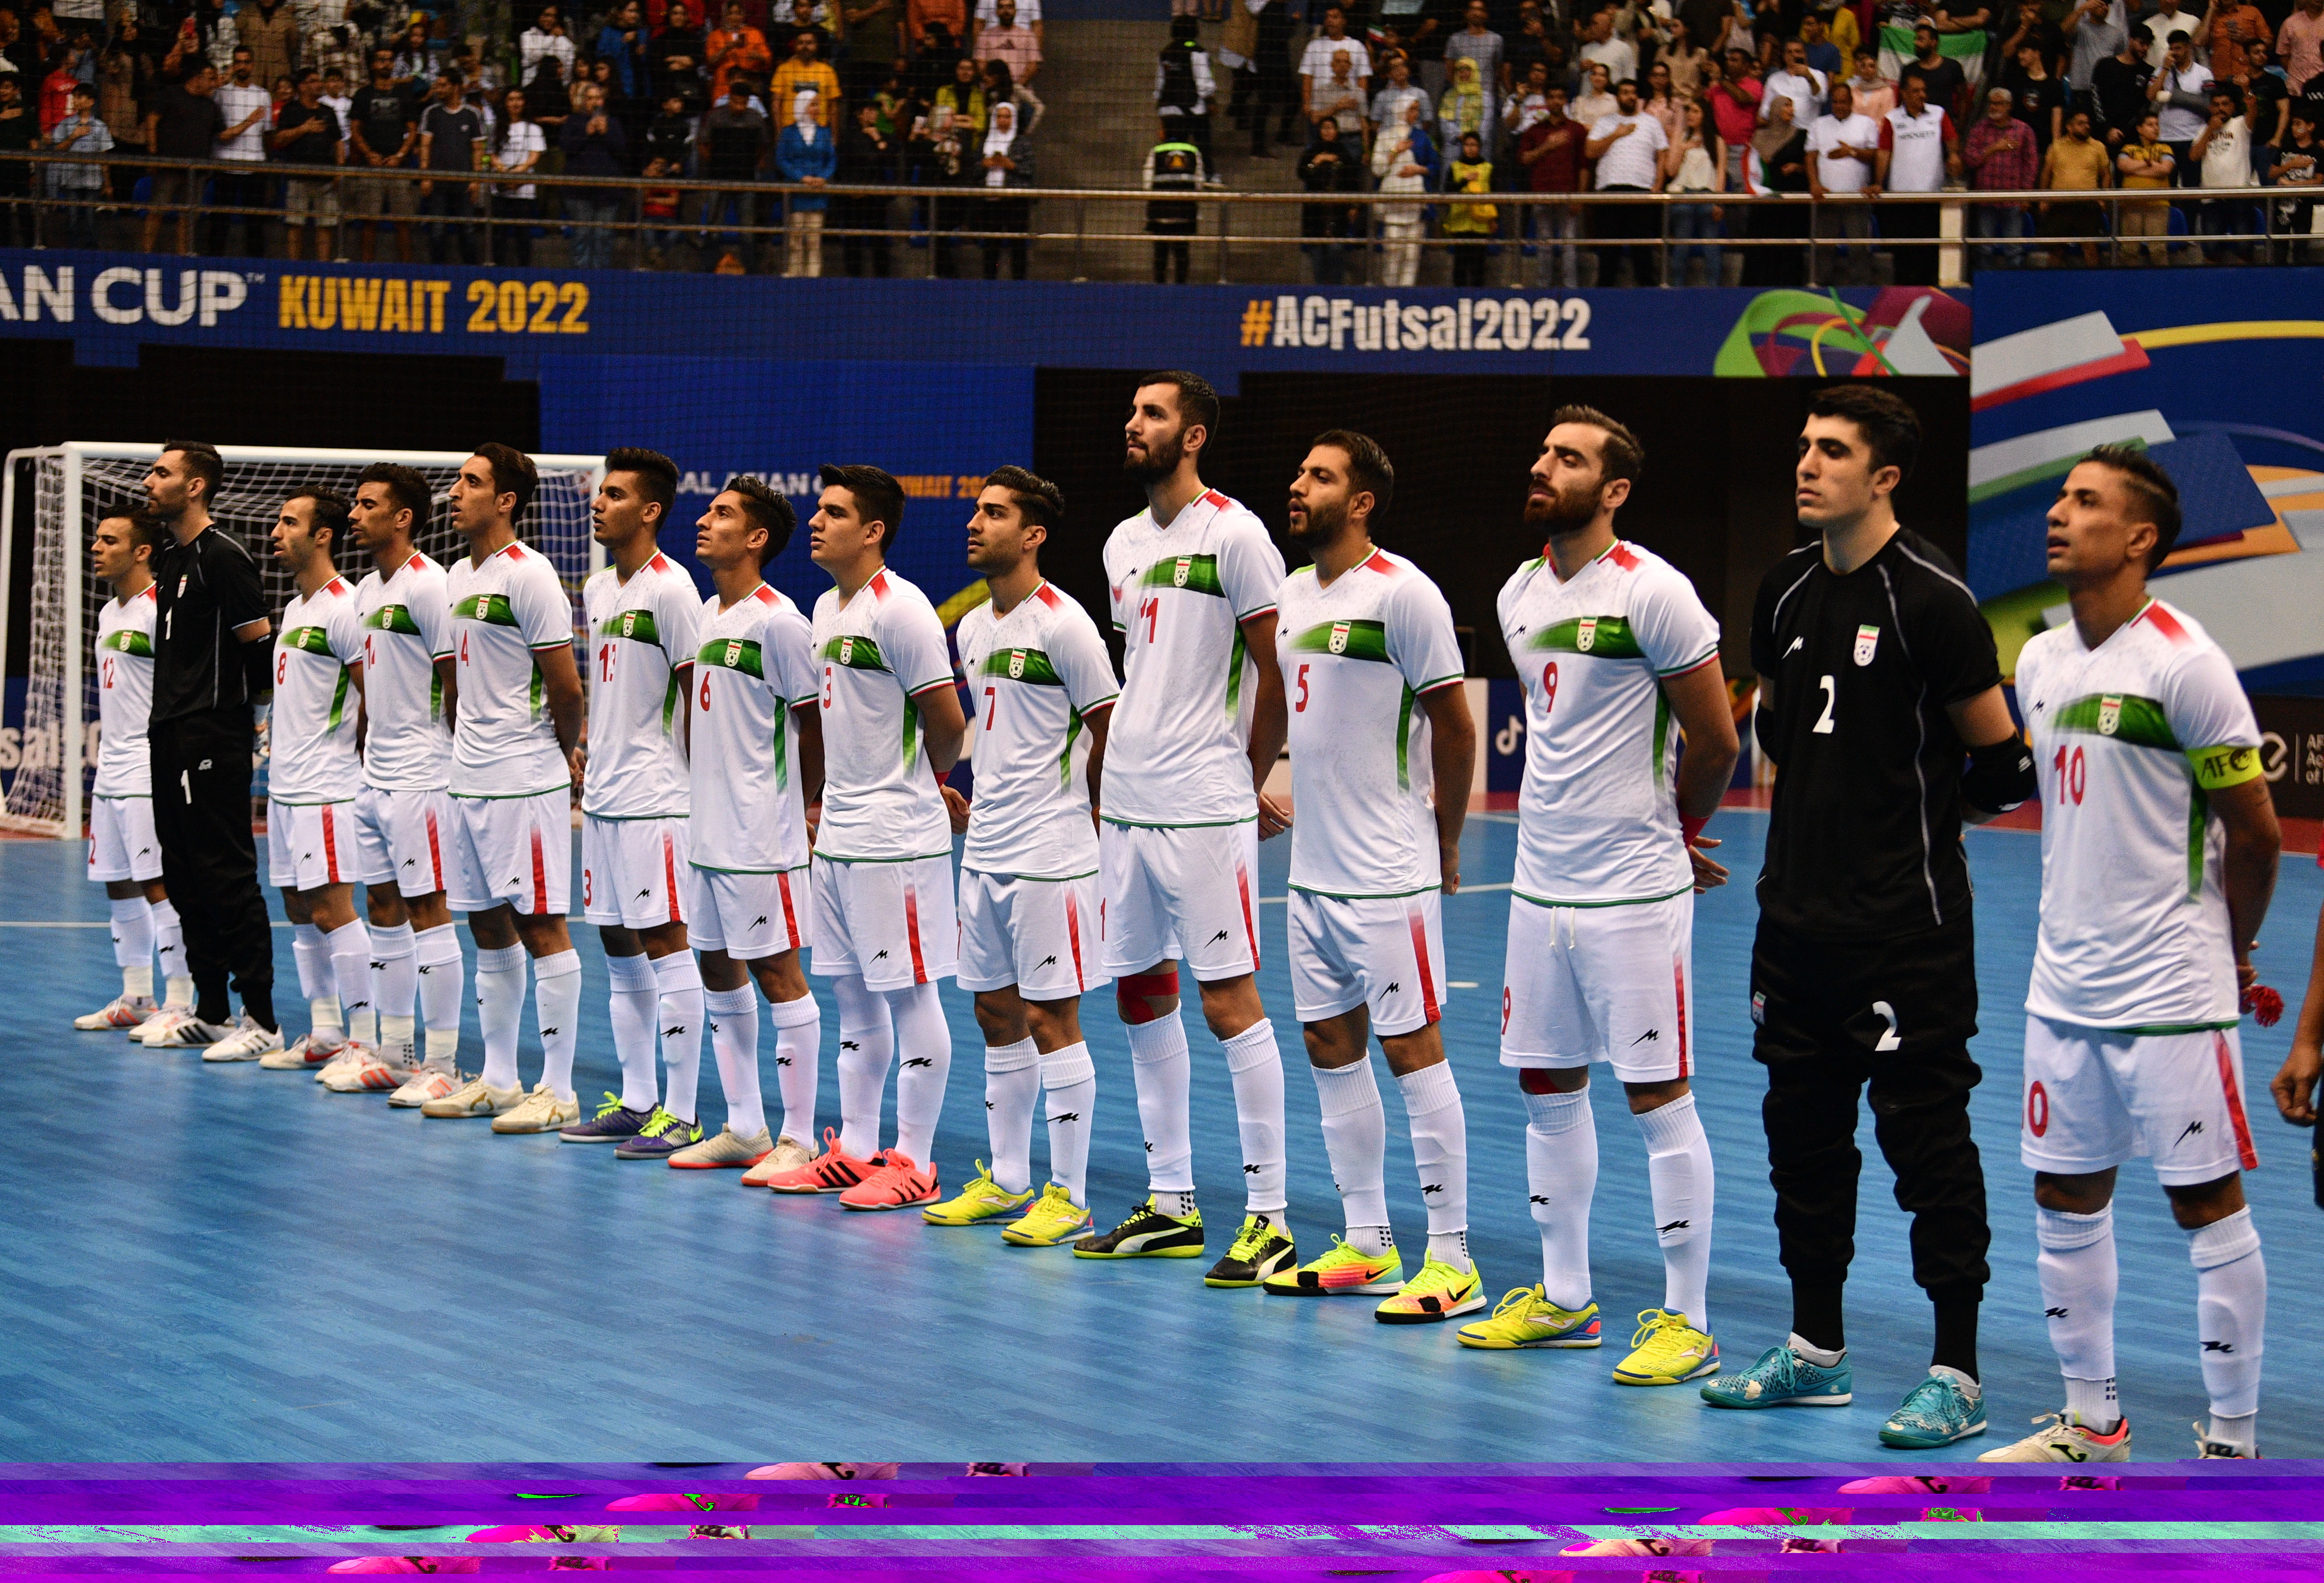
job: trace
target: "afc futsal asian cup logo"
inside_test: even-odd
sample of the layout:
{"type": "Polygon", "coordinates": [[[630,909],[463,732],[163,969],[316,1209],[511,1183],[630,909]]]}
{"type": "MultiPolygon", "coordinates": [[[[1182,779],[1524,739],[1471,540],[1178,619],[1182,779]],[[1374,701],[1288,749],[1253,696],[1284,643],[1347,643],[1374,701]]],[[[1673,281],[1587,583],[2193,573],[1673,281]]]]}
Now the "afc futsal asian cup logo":
{"type": "Polygon", "coordinates": [[[1853,646],[1853,662],[1858,667],[1868,667],[1874,660],[1880,630],[1877,625],[1859,625],[1853,646]]]}

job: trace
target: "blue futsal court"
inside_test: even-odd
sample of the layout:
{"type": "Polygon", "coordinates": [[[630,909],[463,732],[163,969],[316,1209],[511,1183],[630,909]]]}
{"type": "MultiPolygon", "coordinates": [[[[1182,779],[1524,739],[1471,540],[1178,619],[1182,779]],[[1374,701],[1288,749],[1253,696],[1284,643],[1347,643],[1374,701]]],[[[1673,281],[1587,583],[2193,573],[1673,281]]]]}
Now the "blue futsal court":
{"type": "MultiPolygon", "coordinates": [[[[389,1108],[379,1096],[331,1096],[304,1075],[212,1066],[67,1026],[115,992],[101,888],[83,883],[78,844],[0,841],[0,948],[17,1001],[0,1097],[15,1133],[0,1161],[0,1461],[752,1461],[798,1458],[1404,1462],[1910,1459],[1878,1449],[1874,1431],[1925,1365],[1929,1321],[1869,1126],[1849,1328],[1858,1401],[1843,1411],[1714,1412],[1691,1389],[1628,1390],[1609,1381],[1634,1311],[1661,1300],[1642,1149],[1614,1083],[1594,1082],[1604,1164],[1593,1219],[1595,1278],[1609,1344],[1596,1352],[1470,1353],[1443,1328],[1379,1327],[1363,1301],[1296,1301],[1204,1289],[1201,1262],[1096,1263],[1004,1245],[991,1228],[954,1230],[739,1188],[735,1172],[683,1172],[389,1108]]],[[[1993,1446],[2060,1400],[2034,1283],[2029,1178],[2015,1158],[2021,1004],[2033,948],[2038,838],[1999,830],[1969,836],[1978,905],[1985,1085],[1975,1100],[1997,1229],[1981,1358],[1993,1446]]],[[[1711,1319],[1729,1360],[1748,1360],[1787,1329],[1744,1003],[1763,815],[1729,810],[1712,825],[1738,880],[1698,906],[1700,1103],[1720,1170],[1711,1319]]],[[[1495,1046],[1513,815],[1475,816],[1463,846],[1471,890],[1448,900],[1448,1045],[1469,1108],[1472,1244],[1491,1294],[1538,1277],[1538,1245],[1526,1210],[1522,1109],[1495,1046]]],[[[2292,1018],[2245,1032],[2249,1107],[2264,1167],[2248,1183],[2270,1258],[2275,1364],[2263,1390],[2262,1447],[2272,1457],[2324,1457],[2324,1429],[2303,1344],[2320,1303],[2305,1135],[2278,1122],[2264,1088],[2289,1046],[2292,1018]]],[[[2185,1458],[2202,1407],[2186,1247],[2143,1162],[2123,1172],[2118,1363],[2141,1459],[2185,1458]]],[[[1286,1051],[1293,1227],[1310,1258],[1341,1226],[1282,967],[1282,912],[1268,908],[1261,986],[1286,1051]]],[[[1144,1193],[1126,1042],[1105,996],[1084,1015],[1101,1078],[1090,1190],[1102,1224],[1144,1193]]],[[[1225,1067],[1191,1009],[1196,1172],[1216,1252],[1241,1215],[1225,1067]]],[[[983,1153],[981,1043],[964,995],[947,987],[955,1061],[937,1156],[949,1187],[983,1153]]],[[[2297,1002],[2324,881],[2308,858],[2286,857],[2262,958],[2264,976],[2297,1002]]],[[[595,932],[575,925],[587,977],[578,1082],[586,1106],[617,1083],[595,932]]],[[[1414,1254],[1424,1228],[1397,1100],[1388,1081],[1390,1204],[1414,1254]]],[[[1263,891],[1280,906],[1289,843],[1262,848],[1263,891]]],[[[277,948],[279,1002],[300,1027],[287,931],[277,948]]],[[[822,1124],[837,1124],[827,1014],[822,1124]]],[[[705,1120],[717,1125],[716,1079],[705,1051],[705,1120]]],[[[523,1070],[540,1066],[528,1008],[523,1070]]]]}

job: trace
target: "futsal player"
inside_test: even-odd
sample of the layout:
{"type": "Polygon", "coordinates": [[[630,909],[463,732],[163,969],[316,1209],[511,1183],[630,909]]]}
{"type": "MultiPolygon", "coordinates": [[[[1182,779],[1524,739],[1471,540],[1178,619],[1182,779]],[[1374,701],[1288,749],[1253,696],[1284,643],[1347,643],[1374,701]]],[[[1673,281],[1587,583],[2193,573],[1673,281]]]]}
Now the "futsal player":
{"type": "Polygon", "coordinates": [[[681,1144],[667,1158],[677,1168],[749,1167],[744,1183],[760,1186],[812,1163],[821,1022],[798,955],[811,924],[806,801],[820,779],[818,701],[808,620],[795,604],[762,582],[763,569],[790,540],[797,518],[788,500],[758,479],[737,476],[713,500],[697,524],[696,556],[714,576],[715,592],[699,608],[696,663],[687,704],[692,715],[691,943],[700,953],[700,1000],[681,1004],[665,981],[666,1032],[684,1013],[708,1023],[726,1104],[725,1125],[706,1140],[694,1125],[692,1069],[665,1108],[677,1123],[660,1136],[681,1144]],[[758,1052],[759,991],[769,1000],[784,1116],[781,1133],[771,1132],[763,1113],[758,1052]]]}
{"type": "Polygon", "coordinates": [[[1092,810],[1100,805],[1106,731],[1119,689],[1103,639],[1084,609],[1041,576],[1038,552],[1064,520],[1064,501],[1055,484],[1011,465],[987,477],[967,526],[967,564],[983,576],[992,597],[962,618],[955,637],[970,697],[974,801],[944,788],[954,827],[967,836],[961,866],[959,986],[971,991],[985,1042],[986,1116],[992,1162],[952,1199],[922,1211],[928,1223],[958,1227],[1010,1219],[1002,1238],[1017,1245],[1054,1246],[1091,1230],[1085,1171],[1096,1091],[1094,1069],[1077,1018],[1081,997],[1107,978],[1100,959],[1097,836],[1092,810]],[[1036,1199],[1029,1161],[1035,1103],[1046,1090],[1050,1175],[1036,1199]]]}
{"type": "Polygon", "coordinates": [[[148,740],[155,833],[161,847],[164,884],[180,916],[195,998],[192,1015],[148,1032],[147,1047],[204,1047],[249,1034],[263,1051],[280,1040],[272,1002],[272,932],[258,882],[250,809],[254,718],[272,690],[272,625],[255,561],[237,539],[212,529],[209,507],[225,471],[217,449],[200,441],[167,441],[145,479],[150,512],[168,527],[171,540],[154,559],[156,634],[148,740]],[[227,996],[229,980],[242,1002],[243,1018],[235,1021],[227,996]]]}
{"type": "Polygon", "coordinates": [[[940,1184],[931,1153],[952,1052],[936,984],[954,971],[957,943],[949,818],[937,787],[960,754],[965,729],[942,622],[924,593],[885,566],[904,509],[903,489],[890,474],[872,466],[825,466],[812,529],[811,557],[835,581],[817,601],[811,624],[824,744],[823,807],[813,846],[817,867],[812,899],[812,971],[834,978],[840,1022],[837,1068],[843,1127],[814,1163],[768,1179],[769,1188],[795,1192],[837,1192],[848,1209],[886,1210],[936,1202],[940,1184]],[[896,1144],[878,1149],[882,1096],[890,1060],[898,1059],[896,1144]]]}
{"type": "Polygon", "coordinates": [[[351,510],[351,537],[374,565],[356,586],[355,601],[364,631],[364,779],[355,809],[355,845],[367,902],[381,1043],[374,1059],[326,1079],[326,1086],[346,1093],[388,1088],[391,1106],[411,1108],[452,1093],[463,1081],[456,1069],[465,992],[463,951],[446,901],[452,814],[447,797],[458,688],[447,570],[413,544],[430,515],[431,490],[424,474],[401,464],[372,464],[359,475],[351,510]]]}
{"type": "Polygon", "coordinates": [[[1439,1030],[1445,981],[1441,897],[1459,887],[1459,842],[1473,768],[1474,734],[1452,616],[1439,589],[1409,560],[1376,547],[1371,531],[1393,501],[1394,467],[1375,440],[1336,429],[1317,435],[1289,488],[1289,536],[1314,561],[1286,578],[1277,594],[1277,650],[1287,702],[1294,810],[1287,933],[1294,994],[1347,1234],[1318,1259],[1268,1277],[1265,1290],[1286,1295],[1388,1294],[1373,1311],[1381,1323],[1435,1323],[1482,1307],[1486,1299],[1467,1241],[1467,1146],[1464,1112],[1439,1030]],[[1426,1249],[1408,1280],[1390,1228],[1385,1186],[1386,1116],[1367,1047],[1375,1032],[1402,1095],[1427,1220],[1426,1249]]]}
{"type": "Polygon", "coordinates": [[[1216,392],[1194,374],[1166,371],[1140,381],[1124,431],[1126,471],[1145,487],[1148,508],[1115,527],[1102,552],[1115,627],[1125,634],[1124,685],[1112,724],[1100,842],[1102,956],[1129,1036],[1149,1177],[1150,1196],[1111,1230],[1075,1243],[1077,1257],[1199,1256],[1205,1238],[1194,1197],[1189,1103],[1190,1059],[1179,1010],[1179,959],[1198,982],[1206,1023],[1223,1045],[1234,1092],[1248,1204],[1240,1228],[1205,1284],[1249,1288],[1298,1263],[1286,1217],[1283,1075],[1277,1042],[1258,992],[1257,842],[1288,827],[1261,791],[1285,741],[1284,689],[1275,658],[1276,600],[1285,567],[1264,526],[1247,508],[1202,484],[1198,466],[1221,415],[1216,392]]]}
{"type": "Polygon", "coordinates": [[[643,1130],[659,1101],[656,1059],[659,1029],[674,1085],[690,1091],[700,1050],[700,980],[688,950],[686,917],[689,792],[687,730],[693,713],[688,690],[702,604],[692,577],[660,553],[657,535],[676,496],[678,471],[668,457],[649,449],[618,448],[607,452],[602,481],[591,502],[593,535],[608,561],[584,584],[589,678],[586,736],[572,754],[571,772],[582,789],[582,901],[586,919],[598,926],[611,986],[609,1017],[622,1086],[592,1117],[561,1128],[563,1143],[619,1144],[643,1130]],[[679,1004],[669,1018],[660,1015],[664,995],[679,1004]]]}
{"type": "Polygon", "coordinates": [[[293,1046],[248,1034],[205,1051],[205,1061],[258,1060],[269,1069],[324,1069],[343,1056],[364,1057],[345,1029],[344,1014],[369,1007],[371,938],[354,909],[354,888],[359,874],[355,810],[364,779],[358,751],[363,697],[362,632],[354,588],[336,571],[335,554],[349,530],[348,504],[336,493],[316,487],[290,495],[281,507],[272,535],[277,559],[291,577],[296,593],[284,608],[275,644],[268,780],[269,869],[294,931],[294,956],[310,1013],[310,1032],[293,1046]]]}
{"type": "Polygon", "coordinates": [[[584,702],[573,652],[573,606],[552,562],[518,538],[518,527],[538,486],[531,458],[508,445],[489,441],[463,463],[447,493],[453,526],[468,548],[447,573],[459,707],[454,727],[448,901],[466,915],[476,948],[475,995],[484,1056],[480,1075],[454,1092],[420,1106],[428,1118],[492,1117],[495,1133],[555,1131],[580,1120],[571,1077],[578,1031],[580,967],[566,923],[571,863],[569,755],[580,735],[584,702]],[[542,1078],[529,1096],[521,1082],[516,1054],[529,955],[534,960],[536,1012],[544,1054],[542,1078]]]}
{"type": "Polygon", "coordinates": [[[1746,1367],[1704,1383],[1701,1393],[1713,1406],[1845,1405],[1852,1397],[1841,1299],[1853,1253],[1858,1177],[1858,1093],[1868,1081],[1877,1140],[1897,1179],[1896,1200],[1912,1217],[1913,1277],[1931,1299],[1936,1328],[1929,1371],[1881,1428],[1884,1444],[1929,1449],[1985,1430],[1975,1340],[1989,1240],[1981,1162],[1969,1128],[1969,1095],[1982,1075],[1969,1049],[1977,1005],[1969,875],[1959,830],[2034,795],[2034,770],[2003,699],[1992,632],[1950,562],[1927,539],[1897,523],[1893,500],[1920,447],[1919,419],[1900,397],[1868,384],[1841,384],[1812,395],[1794,466],[1797,519],[1819,536],[1767,573],[1755,605],[1751,654],[1760,680],[1758,740],[1776,766],[1751,972],[1756,1058],[1768,1069],[1763,1112],[1782,1259],[1793,1288],[1793,1333],[1746,1367]]]}
{"type": "Polygon", "coordinates": [[[2267,1294],[2265,1264],[2239,1173],[2257,1164],[2243,1097],[2238,1004],[2275,879],[2280,838],[2253,713],[2229,660],[2193,619],[2147,592],[2147,578],[2176,542],[2181,523],[2177,487],[2142,450],[2104,445],[2073,466],[2047,516],[2047,574],[2067,589],[2073,620],[2033,636],[2017,660],[2016,686],[2041,783],[2043,866],[2040,930],[2027,1004],[2020,1157],[2034,1170],[2041,1298],[2065,1380],[2066,1404],[2033,1434],[1980,1461],[2127,1461],[2132,1430],[2117,1400],[2113,1310],[2119,1279],[2111,1206],[2119,1165],[2149,1156],[2197,1268],[2196,1324],[2210,1416],[2196,1431],[2201,1458],[2257,1458],[2255,1429],[2267,1294]]]}
{"type": "Polygon", "coordinates": [[[106,1006],[74,1020],[76,1029],[126,1031],[133,1039],[192,1015],[192,984],[186,973],[181,929],[161,879],[161,853],[154,830],[147,721],[152,696],[153,643],[157,603],[152,564],[163,542],[160,522],[146,515],[115,514],[100,520],[91,543],[91,573],[112,590],[99,613],[93,651],[99,700],[100,745],[90,801],[88,879],[106,885],[115,961],[122,972],[122,992],[106,1006]],[[165,989],[158,1004],[153,995],[157,950],[165,989]]]}
{"type": "Polygon", "coordinates": [[[1715,1371],[1719,1362],[1705,1300],[1714,1202],[1713,1162],[1690,1085],[1697,1064],[1692,957],[1693,842],[1722,797],[1739,751],[1719,655],[1719,626],[1683,573],[1649,550],[1617,536],[1615,520],[1643,472],[1643,449],[1628,427],[1592,407],[1558,409],[1528,477],[1525,520],[1546,542],[1502,588],[1497,619],[1527,697],[1526,755],[1507,943],[1500,1060],[1516,1069],[1525,1104],[1530,1209],[1542,1235],[1544,1278],[1535,1289],[1512,1292],[1492,1317],[1461,1330],[1463,1344],[1488,1348],[1594,1347],[1601,1340],[1589,1265],[1589,1218],[1598,1172],[1598,1143],[1588,1087],[1591,1066],[1609,1064],[1641,1133],[1665,1281],[1662,1306],[1643,1310],[1615,1382],[1643,1386],[1674,1384],[1715,1371]]]}

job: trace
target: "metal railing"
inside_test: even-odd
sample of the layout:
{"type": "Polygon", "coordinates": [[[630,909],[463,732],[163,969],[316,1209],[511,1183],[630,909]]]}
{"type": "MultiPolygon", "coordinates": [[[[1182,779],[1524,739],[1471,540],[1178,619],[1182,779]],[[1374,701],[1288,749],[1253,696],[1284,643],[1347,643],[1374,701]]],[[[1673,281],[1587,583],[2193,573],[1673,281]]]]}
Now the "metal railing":
{"type": "MultiPolygon", "coordinates": [[[[779,182],[423,170],[157,159],[116,153],[30,153],[0,161],[32,165],[32,194],[0,193],[0,245],[23,236],[35,247],[88,243],[104,212],[140,213],[165,248],[171,224],[182,226],[186,253],[198,230],[288,221],[282,202],[217,203],[205,190],[217,179],[328,183],[337,202],[335,227],[395,227],[403,239],[425,230],[432,262],[493,263],[499,240],[517,231],[602,232],[635,244],[629,267],[640,268],[656,245],[697,241],[704,248],[781,245],[804,199],[825,199],[822,243],[899,243],[926,255],[921,274],[948,276],[963,247],[1071,249],[1071,279],[1088,279],[1093,252],[1129,244],[1201,245],[1218,283],[1284,283],[1278,264],[1300,250],[1334,250],[1362,265],[1336,284],[1381,283],[1393,249],[1417,245],[1420,258],[1517,250],[1550,274],[1581,254],[1643,250],[1655,255],[1658,283],[1674,285],[1673,258],[1699,249],[1798,252],[1805,285],[1831,284],[1834,263],[1936,249],[1939,283],[1958,283],[1973,263],[2051,248],[2118,263],[2146,249],[2259,246],[2267,259],[2324,263],[2324,236],[2308,229],[2324,188],[1887,192],[1873,199],[1856,195],[1636,192],[1344,193],[1040,188],[832,183],[817,188],[779,182]],[[1498,210],[1495,232],[1390,236],[1381,223],[1383,210],[1448,210],[1485,204],[1498,210]],[[175,177],[188,197],[165,201],[99,188],[46,189],[42,168],[52,164],[124,172],[116,190],[148,173],[175,177]],[[362,182],[414,184],[418,208],[434,186],[466,187],[460,202],[437,212],[355,214],[349,199],[362,182]],[[2195,204],[2241,209],[2232,229],[2200,234],[2124,233],[2120,218],[2195,204]],[[492,212],[493,190],[523,186],[565,200],[585,195],[620,205],[618,218],[492,212]],[[2060,208],[2105,223],[2068,234],[1985,236],[1969,220],[1978,211],[2013,210],[2022,221],[2060,208]],[[1195,228],[1170,235],[1120,227],[1105,212],[1158,201],[1195,205],[1195,228]],[[1708,208],[1746,218],[1743,235],[1675,236],[1675,211],[1708,208]],[[1283,210],[1313,207],[1361,213],[1343,234],[1302,235],[1283,210]],[[1856,236],[1849,213],[1887,220],[1905,234],[1856,236]],[[677,213],[650,216],[644,207],[674,192],[677,213]],[[881,205],[872,217],[844,207],[861,199],[881,205]],[[1559,209],[1584,222],[1560,228],[1550,218],[1559,209]],[[1001,217],[1024,214],[1021,229],[1001,217]]],[[[1548,280],[1495,283],[1557,288],[1548,280]]]]}

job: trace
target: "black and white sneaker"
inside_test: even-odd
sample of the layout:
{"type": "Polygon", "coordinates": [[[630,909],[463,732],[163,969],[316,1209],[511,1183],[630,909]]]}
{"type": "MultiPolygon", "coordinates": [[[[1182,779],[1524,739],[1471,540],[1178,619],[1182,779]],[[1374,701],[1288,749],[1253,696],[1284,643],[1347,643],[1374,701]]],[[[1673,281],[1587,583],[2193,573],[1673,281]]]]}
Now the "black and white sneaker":
{"type": "Polygon", "coordinates": [[[1297,1262],[1295,1242],[1267,1214],[1249,1213],[1227,1254],[1214,1265],[1205,1277],[1205,1286],[1220,1288],[1244,1288],[1260,1285],[1268,1276],[1295,1269],[1297,1262]]]}
{"type": "Polygon", "coordinates": [[[1204,1246],[1204,1232],[1198,1208],[1182,1219],[1158,1211],[1150,1194],[1111,1231],[1082,1238],[1072,1244],[1074,1256],[1089,1258],[1166,1257],[1186,1258],[1199,1256],[1204,1246]]]}

